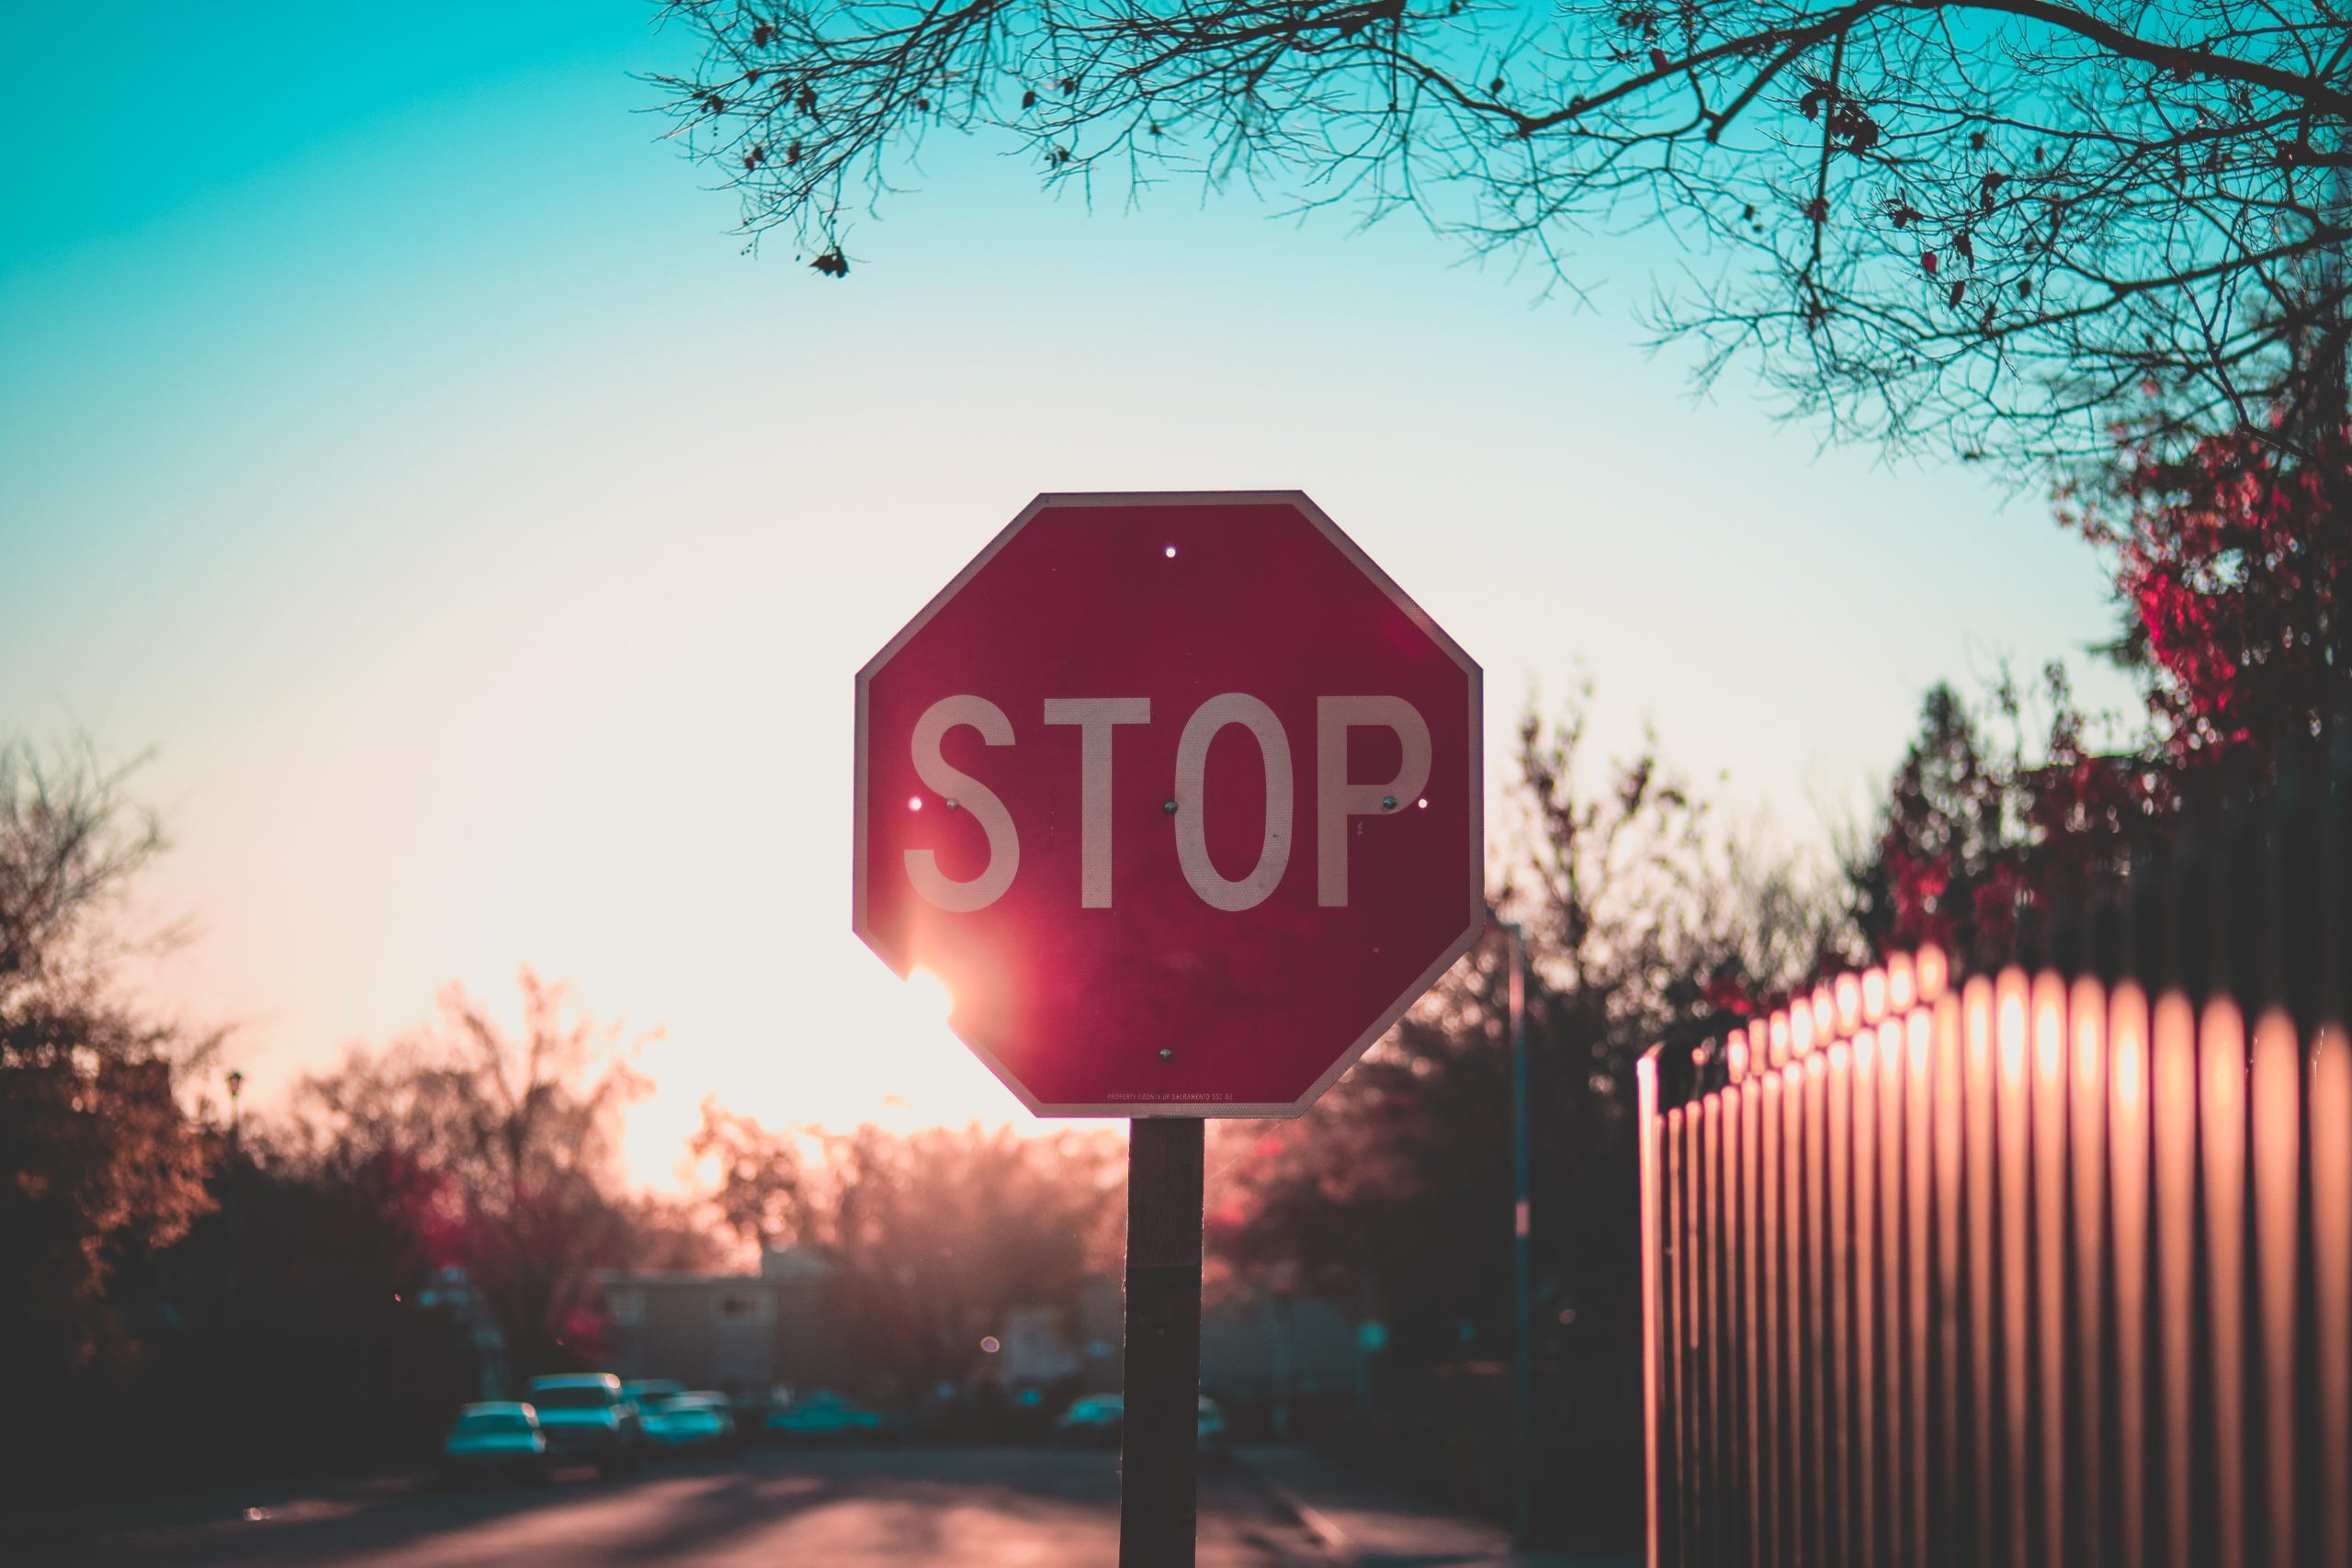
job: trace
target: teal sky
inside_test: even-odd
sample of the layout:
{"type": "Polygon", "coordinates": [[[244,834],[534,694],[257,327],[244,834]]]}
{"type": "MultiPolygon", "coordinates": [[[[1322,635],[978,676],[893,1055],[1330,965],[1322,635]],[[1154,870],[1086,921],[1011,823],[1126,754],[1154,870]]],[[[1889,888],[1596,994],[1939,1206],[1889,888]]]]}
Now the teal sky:
{"type": "MultiPolygon", "coordinates": [[[[1593,676],[1607,743],[1655,723],[1671,757],[1790,844],[1819,843],[1899,755],[1926,683],[2071,655],[2110,626],[2098,565],[2032,496],[2007,504],[1980,476],[1818,450],[1818,431],[1774,424],[1735,380],[1694,403],[1680,362],[1634,346],[1655,243],[1599,251],[1595,306],[1538,302],[1542,281],[1395,223],[1369,232],[1170,186],[1136,212],[1038,195],[1028,168],[981,145],[935,142],[906,195],[854,231],[849,280],[820,279],[783,247],[744,256],[732,199],[666,145],[644,73],[686,46],[634,0],[553,5],[15,6],[0,18],[0,128],[14,153],[0,170],[0,727],[155,754],[140,779],[176,846],[141,895],[152,916],[191,916],[198,936],[145,982],[191,1019],[235,1025],[232,1051],[264,1104],[295,1074],[421,1021],[447,978],[510,1004],[517,963],[571,978],[593,1012],[663,1034],[639,1058],[661,1089],[632,1129],[637,1168],[662,1175],[704,1093],[773,1122],[952,1121],[1019,1110],[847,932],[851,674],[990,534],[1041,489],[1305,488],[1487,666],[1491,768],[1502,773],[1520,695],[1593,676]]],[[[2077,659],[2095,703],[2128,704],[2122,685],[2077,659]]]]}

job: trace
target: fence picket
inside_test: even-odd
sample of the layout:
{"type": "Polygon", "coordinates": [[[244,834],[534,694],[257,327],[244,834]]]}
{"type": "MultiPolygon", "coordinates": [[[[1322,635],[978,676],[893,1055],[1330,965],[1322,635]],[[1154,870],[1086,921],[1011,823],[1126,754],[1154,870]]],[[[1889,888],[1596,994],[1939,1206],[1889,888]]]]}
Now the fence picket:
{"type": "Polygon", "coordinates": [[[1958,977],[1933,949],[1836,982],[1679,1057],[1668,1072],[1653,1051],[1640,1074],[1651,1562],[1791,1568],[2057,1568],[2076,1563],[2191,1568],[2352,1563],[2352,1038],[2337,1017],[2343,976],[2291,969],[2335,960],[2337,913],[2320,900],[2324,930],[2288,909],[2278,839],[2263,882],[2205,863],[2157,887],[2143,875],[2102,973],[2076,954],[1958,977]],[[2259,970],[2259,996],[2245,1000],[2232,987],[2259,970]]]}

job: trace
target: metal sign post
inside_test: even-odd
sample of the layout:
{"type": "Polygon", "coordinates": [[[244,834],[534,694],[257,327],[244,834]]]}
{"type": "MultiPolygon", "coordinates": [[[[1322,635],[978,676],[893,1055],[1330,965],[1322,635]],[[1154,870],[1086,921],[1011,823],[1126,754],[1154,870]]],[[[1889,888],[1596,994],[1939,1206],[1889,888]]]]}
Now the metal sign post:
{"type": "Polygon", "coordinates": [[[1120,1551],[1120,1568],[1193,1568],[1195,1542],[1204,1122],[1197,1118],[1134,1120],[1130,1134],[1120,1551]]]}
{"type": "Polygon", "coordinates": [[[1309,499],[1294,491],[1038,496],[859,672],[852,926],[901,976],[923,968],[955,998],[949,1026],[1037,1115],[1131,1117],[1121,1562],[1129,1568],[1194,1562],[1204,1118],[1300,1115],[1481,937],[1485,927],[1481,674],[1476,664],[1309,499]]]}
{"type": "Polygon", "coordinates": [[[1523,931],[1516,921],[1502,928],[1509,937],[1510,971],[1508,987],[1511,1089],[1512,1158],[1514,1190],[1514,1354],[1513,1533],[1515,1544],[1527,1545],[1532,1534],[1533,1382],[1529,1120],[1530,1100],[1525,1021],[1526,963],[1523,931]]]}
{"type": "Polygon", "coordinates": [[[955,998],[949,1025],[1035,1113],[1089,1117],[1289,1117],[1304,1111],[1484,934],[1483,774],[1479,668],[1310,501],[1295,492],[1039,497],[869,662],[858,677],[853,929],[899,974],[926,969],[955,998]]]}

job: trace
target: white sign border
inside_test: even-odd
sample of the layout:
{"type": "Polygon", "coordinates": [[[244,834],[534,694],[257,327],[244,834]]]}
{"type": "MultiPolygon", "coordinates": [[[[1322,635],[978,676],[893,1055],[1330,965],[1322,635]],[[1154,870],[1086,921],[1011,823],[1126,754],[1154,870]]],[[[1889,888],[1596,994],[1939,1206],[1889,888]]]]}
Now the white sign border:
{"type": "Polygon", "coordinates": [[[1462,932],[1296,1101],[1292,1102],[1134,1101],[1050,1105],[1036,1099],[988,1049],[950,1028],[1034,1115],[1048,1118],[1197,1119],[1213,1118],[1294,1119],[1303,1114],[1411,1009],[1451,967],[1483,939],[1489,919],[1485,896],[1483,671],[1479,665],[1303,491],[1206,491],[1129,492],[1040,492],[858,671],[855,682],[853,879],[853,931],[901,978],[910,967],[883,949],[867,927],[866,877],[869,865],[868,697],[871,680],[1031,521],[1044,511],[1072,507],[1290,506],[1315,526],[1340,552],[1459,666],[1467,682],[1469,712],[1468,773],[1470,885],[1466,923],[1462,932]]]}

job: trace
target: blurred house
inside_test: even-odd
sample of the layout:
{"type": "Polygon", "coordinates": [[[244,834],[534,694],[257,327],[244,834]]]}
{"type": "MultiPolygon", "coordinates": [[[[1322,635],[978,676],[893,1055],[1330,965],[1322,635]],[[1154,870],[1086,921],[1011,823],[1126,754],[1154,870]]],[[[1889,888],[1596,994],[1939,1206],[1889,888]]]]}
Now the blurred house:
{"type": "Polygon", "coordinates": [[[778,1386],[803,1388],[847,1382],[847,1344],[827,1300],[831,1264],[812,1251],[797,1248],[763,1253],[756,1275],[610,1272],[603,1279],[603,1300],[614,1347],[609,1368],[625,1379],[666,1378],[741,1396],[761,1395],[778,1386]]]}
{"type": "Polygon", "coordinates": [[[1119,1390],[1123,1381],[1124,1314],[1123,1283],[1116,1275],[1100,1274],[1091,1277],[1082,1290],[1075,1328],[1080,1360],[1080,1384],[1083,1393],[1106,1393],[1119,1390]]]}
{"type": "Polygon", "coordinates": [[[1362,1363],[1370,1345],[1349,1317],[1326,1302],[1251,1292],[1204,1306],[1202,1323],[1202,1379],[1204,1393],[1229,1404],[1274,1407],[1357,1394],[1365,1384],[1362,1363]]]}
{"type": "MultiPolygon", "coordinates": [[[[1354,1395],[1364,1386],[1363,1363],[1370,1344],[1345,1313],[1327,1303],[1250,1292],[1204,1303],[1202,1323],[1202,1384],[1204,1393],[1229,1403],[1272,1407],[1354,1395]]],[[[1122,1382],[1122,1287],[1118,1277],[1103,1274],[1087,1280],[1074,1316],[1059,1308],[1028,1305],[1007,1314],[1001,1353],[988,1357],[975,1376],[1001,1385],[1007,1392],[1073,1382],[1080,1393],[1114,1393],[1122,1382]]]]}
{"type": "Polygon", "coordinates": [[[984,1372],[1008,1389],[1052,1387],[1078,1379],[1084,1364],[1080,1352],[1064,1331],[1067,1314],[1058,1308],[1034,1305],[1013,1308],[1007,1314],[1001,1338],[1001,1351],[987,1363],[984,1372]]]}
{"type": "MultiPolygon", "coordinates": [[[[868,1382],[831,1303],[831,1263],[816,1252],[797,1248],[764,1253],[757,1274],[608,1273],[601,1282],[613,1352],[606,1366],[625,1379],[668,1378],[746,1397],[778,1389],[861,1389],[868,1382]]],[[[1201,1325],[1203,1392],[1229,1404],[1255,1409],[1282,1431],[1291,1407],[1354,1401],[1363,1387],[1369,1344],[1346,1313],[1329,1303],[1251,1292],[1205,1303],[1201,1325]]],[[[1036,1405],[1041,1395],[1116,1392],[1122,1384],[1123,1290],[1117,1275],[1099,1274],[1087,1280],[1075,1307],[1035,1303],[1011,1308],[989,1340],[995,1348],[977,1353],[958,1398],[981,1390],[1008,1407],[1036,1405]]]]}
{"type": "Polygon", "coordinates": [[[446,1313],[458,1322],[471,1351],[475,1366],[475,1398],[482,1400],[507,1399],[512,1380],[504,1337],[492,1314],[472,1286],[466,1269],[451,1265],[439,1269],[432,1285],[416,1296],[419,1307],[446,1313]]]}

